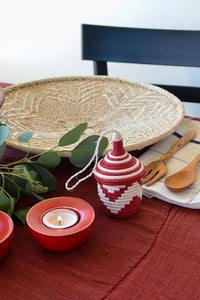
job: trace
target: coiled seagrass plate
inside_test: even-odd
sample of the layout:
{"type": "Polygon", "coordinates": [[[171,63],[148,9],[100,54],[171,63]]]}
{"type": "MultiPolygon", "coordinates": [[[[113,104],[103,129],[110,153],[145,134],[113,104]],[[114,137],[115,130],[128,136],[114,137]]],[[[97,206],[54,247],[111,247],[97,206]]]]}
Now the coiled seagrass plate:
{"type": "MultiPolygon", "coordinates": [[[[7,140],[7,146],[17,149],[27,151],[31,146],[31,153],[39,153],[49,149],[57,145],[59,140],[62,135],[79,124],[84,122],[88,122],[88,128],[81,138],[83,139],[92,134],[99,134],[108,129],[117,129],[122,135],[126,151],[130,151],[143,148],[157,142],[173,133],[179,126],[184,117],[184,110],[182,102],[176,97],[170,93],[162,89],[152,85],[132,82],[120,79],[103,76],[79,77],[71,77],[53,78],[29,82],[8,87],[5,90],[5,101],[0,111],[2,116],[7,116],[7,124],[10,130],[9,136],[7,140]],[[28,131],[34,132],[31,141],[29,147],[27,143],[20,143],[17,139],[19,135],[28,131]]],[[[111,140],[111,136],[107,136],[110,141],[109,146],[106,152],[112,148],[111,140]]],[[[69,152],[62,152],[61,156],[68,156],[69,152]]],[[[66,148],[70,150],[76,145],[72,145],[66,148]]]]}

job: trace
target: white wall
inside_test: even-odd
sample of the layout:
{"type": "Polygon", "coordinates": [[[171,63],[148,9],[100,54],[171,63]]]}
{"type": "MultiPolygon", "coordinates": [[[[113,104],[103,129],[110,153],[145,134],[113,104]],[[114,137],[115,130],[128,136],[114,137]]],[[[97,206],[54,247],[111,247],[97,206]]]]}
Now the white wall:
{"type": "MultiPolygon", "coordinates": [[[[200,30],[200,20],[199,16],[200,6],[200,0],[95,0],[76,0],[72,1],[62,0],[34,0],[30,1],[24,0],[7,0],[0,4],[0,24],[1,32],[0,37],[1,41],[0,46],[0,82],[6,82],[17,83],[51,77],[79,75],[93,75],[92,62],[81,61],[81,23],[108,25],[116,26],[160,28],[189,29],[196,29],[200,30]]],[[[125,64],[119,64],[111,63],[109,66],[109,75],[137,81],[151,82],[162,81],[175,83],[175,77],[178,76],[178,83],[182,84],[189,83],[195,86],[199,86],[200,72],[194,68],[187,70],[181,68],[171,71],[170,67],[165,67],[165,72],[161,74],[160,68],[145,66],[141,67],[125,64]]]]}

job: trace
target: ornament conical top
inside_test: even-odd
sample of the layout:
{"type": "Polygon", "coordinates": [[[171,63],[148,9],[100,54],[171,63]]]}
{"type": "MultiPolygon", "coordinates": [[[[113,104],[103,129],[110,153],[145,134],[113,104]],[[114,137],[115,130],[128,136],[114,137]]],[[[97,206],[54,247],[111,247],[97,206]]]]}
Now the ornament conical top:
{"type": "Polygon", "coordinates": [[[94,175],[97,181],[104,184],[108,184],[112,185],[117,182],[120,184],[125,184],[130,181],[132,182],[137,181],[143,177],[145,173],[145,168],[143,164],[136,158],[127,152],[123,146],[123,142],[122,138],[120,134],[119,135],[113,134],[113,150],[111,151],[98,163],[94,172],[94,175]]]}

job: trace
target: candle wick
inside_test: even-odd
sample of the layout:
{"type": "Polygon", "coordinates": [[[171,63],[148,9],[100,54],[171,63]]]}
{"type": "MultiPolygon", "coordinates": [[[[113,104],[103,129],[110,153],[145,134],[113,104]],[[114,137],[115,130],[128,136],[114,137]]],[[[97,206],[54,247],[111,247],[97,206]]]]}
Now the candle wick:
{"type": "Polygon", "coordinates": [[[58,221],[58,225],[61,226],[62,224],[62,217],[60,216],[59,215],[57,219],[58,221]]]}

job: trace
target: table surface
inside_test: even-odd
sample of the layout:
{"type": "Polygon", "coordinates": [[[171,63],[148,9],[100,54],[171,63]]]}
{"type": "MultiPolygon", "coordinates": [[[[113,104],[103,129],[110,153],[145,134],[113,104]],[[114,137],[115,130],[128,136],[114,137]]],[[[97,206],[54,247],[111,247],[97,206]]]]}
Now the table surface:
{"type": "MultiPolygon", "coordinates": [[[[67,252],[59,253],[47,250],[38,244],[31,235],[27,227],[14,220],[14,239],[7,253],[0,262],[0,299],[7,299],[93,299],[196,299],[200,299],[200,224],[199,220],[200,210],[193,210],[170,204],[160,200],[143,197],[139,210],[134,217],[126,219],[117,219],[107,216],[100,207],[95,180],[91,177],[82,183],[74,190],[70,192],[65,189],[65,181],[78,170],[70,164],[68,158],[62,158],[61,165],[51,170],[58,180],[58,186],[56,190],[45,194],[45,198],[61,196],[73,196],[86,200],[94,209],[96,217],[93,230],[88,239],[78,248],[67,252]]],[[[8,148],[4,160],[10,161],[24,155],[24,153],[8,148]]],[[[35,200],[31,198],[25,198],[21,204],[36,204],[35,200]]]]}

